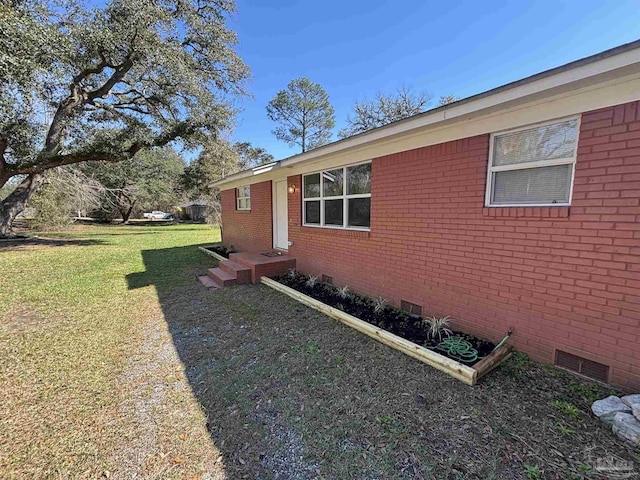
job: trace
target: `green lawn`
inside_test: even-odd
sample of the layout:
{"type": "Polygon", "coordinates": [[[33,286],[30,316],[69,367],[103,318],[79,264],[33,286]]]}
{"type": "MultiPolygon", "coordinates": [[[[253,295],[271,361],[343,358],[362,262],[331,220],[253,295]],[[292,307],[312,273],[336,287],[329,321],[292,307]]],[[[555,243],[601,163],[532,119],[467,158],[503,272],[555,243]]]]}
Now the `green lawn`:
{"type": "MultiPolygon", "coordinates": [[[[54,235],[64,240],[58,245],[39,244],[12,248],[0,245],[0,316],[2,323],[0,330],[0,395],[3,399],[0,408],[0,469],[11,477],[26,478],[81,476],[90,476],[116,470],[122,464],[116,450],[138,433],[135,417],[122,411],[131,385],[123,379],[131,365],[130,359],[142,342],[145,331],[140,329],[151,320],[155,329],[162,318],[155,286],[129,290],[126,276],[146,271],[141,252],[215,241],[219,240],[219,231],[206,226],[186,225],[167,227],[80,227],[77,231],[54,235]]],[[[152,281],[167,287],[192,278],[191,272],[208,261],[196,247],[190,247],[171,257],[162,259],[161,273],[152,281]]]]}
{"type": "Polygon", "coordinates": [[[598,457],[640,461],[632,450],[622,444],[590,414],[590,401],[609,393],[610,389],[534,363],[519,354],[472,388],[362,335],[262,285],[246,285],[209,291],[194,279],[216,263],[195,246],[219,240],[218,231],[206,226],[143,226],[81,227],[66,234],[55,234],[59,241],[40,241],[30,245],[0,244],[0,473],[9,478],[395,478],[473,479],[506,478],[600,478],[594,470],[598,457]]]}

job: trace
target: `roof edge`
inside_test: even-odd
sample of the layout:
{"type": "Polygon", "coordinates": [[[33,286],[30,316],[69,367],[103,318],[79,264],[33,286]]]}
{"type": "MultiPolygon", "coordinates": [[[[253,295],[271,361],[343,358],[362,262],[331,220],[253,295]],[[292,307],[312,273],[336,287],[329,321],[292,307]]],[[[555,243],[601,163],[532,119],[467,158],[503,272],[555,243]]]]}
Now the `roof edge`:
{"type": "MultiPolygon", "coordinates": [[[[406,118],[342,139],[335,141],[312,150],[291,156],[274,162],[276,168],[295,164],[366,143],[370,140],[376,140],[399,133],[398,128],[408,124],[416,124],[415,127],[407,127],[405,131],[420,127],[420,121],[459,107],[471,104],[492,96],[496,96],[502,93],[551,77],[614,57],[640,48],[640,39],[562,65],[494,88],[448,104],[434,108],[406,118]]],[[[253,169],[245,170],[228,176],[213,183],[217,187],[241,179],[267,172],[273,169],[257,172],[253,169]]],[[[453,116],[432,122],[436,123],[454,118],[453,116]]],[[[640,57],[635,61],[640,63],[640,57]]]]}

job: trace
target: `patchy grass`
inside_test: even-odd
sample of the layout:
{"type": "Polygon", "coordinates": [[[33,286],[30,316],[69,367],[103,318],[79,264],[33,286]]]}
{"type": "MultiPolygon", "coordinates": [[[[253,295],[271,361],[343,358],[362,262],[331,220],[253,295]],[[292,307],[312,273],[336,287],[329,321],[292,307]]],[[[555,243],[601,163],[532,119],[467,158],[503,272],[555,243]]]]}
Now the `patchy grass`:
{"type": "Polygon", "coordinates": [[[150,227],[87,227],[72,234],[75,243],[0,250],[0,289],[11,293],[1,297],[0,392],[0,471],[16,478],[50,477],[173,478],[425,478],[444,479],[595,478],[596,458],[614,456],[622,460],[634,460],[632,450],[621,443],[589,413],[591,400],[609,394],[609,389],[517,356],[471,388],[264,286],[237,286],[209,292],[194,279],[216,262],[192,246],[218,240],[209,228],[196,226],[150,227]]]}
{"type": "MultiPolygon", "coordinates": [[[[138,460],[126,462],[122,455],[122,447],[147,431],[139,421],[144,418],[129,405],[137,386],[145,377],[130,378],[132,369],[150,365],[163,341],[172,347],[154,286],[129,291],[125,276],[145,270],[140,250],[216,241],[220,233],[204,226],[171,227],[81,227],[49,239],[0,246],[0,398],[0,470],[10,478],[45,478],[90,477],[130,469],[138,460]],[[156,335],[154,349],[140,352],[140,346],[149,344],[149,334],[156,335]]],[[[188,431],[204,423],[202,414],[185,382],[186,391],[164,396],[164,407],[183,408],[183,416],[191,416],[190,421],[176,423],[174,436],[178,438],[180,424],[188,431]]],[[[179,257],[165,259],[165,264],[175,275],[160,276],[156,281],[169,284],[184,280],[184,274],[206,261],[194,247],[179,257]]],[[[152,454],[165,454],[163,464],[152,465],[146,472],[166,472],[171,465],[172,450],[163,451],[154,447],[152,454]]],[[[186,444],[196,454],[202,451],[198,444],[209,445],[205,429],[201,428],[200,436],[193,441],[176,441],[175,445],[186,444]]],[[[164,362],[153,374],[163,376],[160,383],[168,381],[171,362],[164,362]]],[[[175,378],[182,369],[177,357],[172,366],[175,378]]]]}

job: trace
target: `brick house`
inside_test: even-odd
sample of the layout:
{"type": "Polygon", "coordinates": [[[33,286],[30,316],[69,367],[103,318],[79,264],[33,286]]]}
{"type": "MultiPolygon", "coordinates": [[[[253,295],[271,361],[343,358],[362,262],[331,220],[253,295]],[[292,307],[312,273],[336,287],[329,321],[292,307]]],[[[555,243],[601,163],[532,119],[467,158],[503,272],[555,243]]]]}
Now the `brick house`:
{"type": "Polygon", "coordinates": [[[217,183],[222,197],[223,243],[240,251],[256,252],[279,249],[294,257],[300,272],[331,276],[334,283],[373,296],[383,296],[396,305],[419,305],[425,315],[450,315],[458,328],[495,341],[513,327],[512,345],[537,360],[558,365],[631,389],[640,388],[640,40],[433,110],[270,164],[229,176],[217,183]]]}

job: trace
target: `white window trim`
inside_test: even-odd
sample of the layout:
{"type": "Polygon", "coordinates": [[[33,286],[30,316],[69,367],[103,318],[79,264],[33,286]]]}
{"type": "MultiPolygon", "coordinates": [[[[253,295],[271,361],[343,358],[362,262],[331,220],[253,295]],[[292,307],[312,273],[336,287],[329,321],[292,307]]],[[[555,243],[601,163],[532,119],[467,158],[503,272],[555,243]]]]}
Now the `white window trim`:
{"type": "Polygon", "coordinates": [[[243,211],[251,211],[251,204],[250,185],[246,185],[242,186],[236,188],[236,210],[243,211]],[[249,189],[249,196],[241,196],[241,191],[244,191],[245,187],[249,189]],[[240,200],[246,200],[247,207],[240,207],[240,200]]]}
{"type": "Polygon", "coordinates": [[[510,207],[565,207],[571,205],[574,183],[575,173],[575,169],[581,122],[581,115],[577,116],[565,117],[543,122],[528,125],[512,129],[491,133],[490,138],[485,197],[485,207],[495,208],[510,207]],[[493,160],[494,139],[497,136],[563,122],[570,120],[577,120],[576,130],[577,128],[576,140],[572,157],[538,161],[510,165],[492,166],[493,160]],[[540,167],[550,167],[560,165],[571,165],[570,181],[568,202],[558,203],[538,203],[534,204],[530,203],[525,204],[521,203],[507,204],[491,204],[491,198],[493,173],[497,172],[540,167]]]}
{"type": "Polygon", "coordinates": [[[348,200],[358,198],[371,198],[371,193],[363,194],[355,194],[347,195],[347,168],[372,163],[369,159],[367,161],[351,164],[340,167],[336,167],[302,174],[302,206],[303,226],[307,227],[344,230],[362,231],[366,232],[370,231],[370,227],[348,226],[348,200]],[[343,195],[339,196],[323,196],[324,179],[322,172],[334,170],[338,170],[343,169],[343,195]],[[338,225],[324,225],[324,200],[343,200],[343,222],[342,226],[338,225]],[[320,178],[320,197],[305,198],[304,193],[305,184],[304,179],[306,176],[319,174],[320,178]],[[306,207],[305,202],[310,201],[320,201],[320,224],[308,224],[306,221],[306,207]]]}

